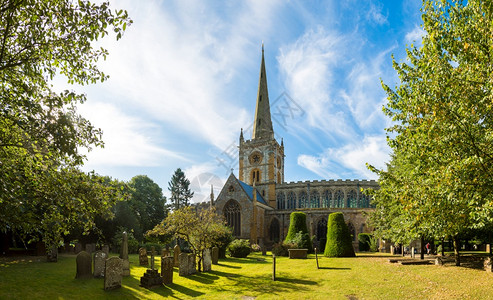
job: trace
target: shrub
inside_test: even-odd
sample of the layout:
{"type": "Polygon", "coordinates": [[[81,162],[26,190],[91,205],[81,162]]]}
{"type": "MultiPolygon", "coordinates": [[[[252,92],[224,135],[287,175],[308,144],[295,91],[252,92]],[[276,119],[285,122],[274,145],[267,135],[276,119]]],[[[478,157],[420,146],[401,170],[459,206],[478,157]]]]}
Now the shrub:
{"type": "Polygon", "coordinates": [[[376,237],[370,236],[369,249],[372,252],[378,252],[378,239],[376,237]]]}
{"type": "Polygon", "coordinates": [[[370,243],[371,235],[367,233],[360,233],[358,235],[359,251],[369,251],[370,249],[370,243]]]}
{"type": "Polygon", "coordinates": [[[219,255],[218,253],[219,258],[226,258],[226,251],[228,246],[234,239],[234,238],[231,232],[228,232],[218,238],[214,244],[214,246],[218,247],[219,249],[219,255]]]}
{"type": "Polygon", "coordinates": [[[327,236],[327,241],[324,253],[325,256],[330,257],[354,257],[355,255],[354,250],[352,244],[351,235],[349,231],[348,227],[344,221],[343,213],[337,212],[329,215],[328,221],[327,236]]]}
{"type": "Polygon", "coordinates": [[[306,214],[302,212],[293,212],[290,216],[290,221],[288,233],[285,239],[285,243],[290,243],[297,238],[297,234],[301,233],[306,234],[308,238],[304,238],[303,241],[302,247],[308,249],[309,252],[313,252],[311,240],[309,236],[307,227],[306,222],[306,214]]]}
{"type": "Polygon", "coordinates": [[[294,247],[290,247],[289,249],[309,249],[311,252],[310,248],[311,249],[312,242],[308,233],[304,233],[300,230],[294,237],[294,238],[285,242],[288,244],[294,245],[294,247]]]}
{"type": "Polygon", "coordinates": [[[248,240],[242,239],[238,239],[240,240],[235,240],[230,243],[228,247],[229,253],[230,251],[230,256],[238,258],[242,258],[247,257],[249,253],[250,254],[251,250],[250,245],[248,240]]]}
{"type": "Polygon", "coordinates": [[[288,246],[290,245],[280,242],[278,243],[274,244],[272,251],[273,254],[277,256],[289,256],[288,248],[289,249],[293,249],[288,246]]]}
{"type": "Polygon", "coordinates": [[[253,252],[257,252],[261,251],[261,249],[260,245],[256,244],[252,244],[251,247],[251,251],[253,252]]]}

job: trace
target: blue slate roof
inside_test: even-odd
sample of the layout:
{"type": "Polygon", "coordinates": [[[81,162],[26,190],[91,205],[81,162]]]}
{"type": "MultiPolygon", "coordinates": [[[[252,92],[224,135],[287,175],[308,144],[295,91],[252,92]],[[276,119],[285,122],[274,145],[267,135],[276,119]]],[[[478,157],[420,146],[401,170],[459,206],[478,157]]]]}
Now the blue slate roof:
{"type": "MultiPolygon", "coordinates": [[[[238,181],[249,198],[249,199],[253,201],[253,187],[237,179],[238,181]]],[[[263,204],[268,205],[261,195],[258,190],[256,190],[257,196],[257,201],[263,204]]]]}

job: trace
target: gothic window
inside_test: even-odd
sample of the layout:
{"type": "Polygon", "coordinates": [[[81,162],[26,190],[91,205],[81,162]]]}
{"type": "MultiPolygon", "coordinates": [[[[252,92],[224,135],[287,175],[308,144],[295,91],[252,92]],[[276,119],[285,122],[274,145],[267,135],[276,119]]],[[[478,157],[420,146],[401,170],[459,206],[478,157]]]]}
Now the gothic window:
{"type": "Polygon", "coordinates": [[[348,223],[348,228],[351,235],[353,241],[356,241],[356,236],[355,229],[352,223],[348,223]]]}
{"type": "Polygon", "coordinates": [[[269,230],[269,239],[275,243],[279,242],[280,238],[280,227],[279,222],[277,218],[273,218],[270,225],[269,230]]]}
{"type": "Polygon", "coordinates": [[[344,192],[343,194],[342,190],[337,190],[334,195],[334,197],[333,201],[334,205],[331,207],[340,208],[344,207],[344,192]]]}
{"type": "Polygon", "coordinates": [[[296,197],[295,193],[291,191],[291,192],[288,193],[287,200],[287,207],[288,209],[292,209],[296,208],[296,197]]]}
{"type": "Polygon", "coordinates": [[[347,207],[354,208],[358,207],[357,194],[355,190],[350,190],[352,191],[349,191],[347,199],[347,207]]]}
{"type": "Polygon", "coordinates": [[[371,196],[367,195],[365,195],[362,191],[359,196],[359,203],[360,207],[365,208],[369,208],[370,206],[370,202],[371,196]]]}
{"type": "Polygon", "coordinates": [[[326,190],[323,195],[322,206],[322,207],[326,208],[330,207],[330,203],[332,199],[332,195],[331,191],[327,190],[326,190]]]}
{"type": "Polygon", "coordinates": [[[320,196],[318,191],[312,191],[310,197],[310,207],[313,208],[320,208],[320,196]]]}
{"type": "MultiPolygon", "coordinates": [[[[316,232],[318,241],[325,240],[326,242],[327,230],[327,219],[325,218],[323,218],[319,220],[317,224],[317,230],[316,232]]],[[[325,243],[323,243],[323,244],[325,247],[325,243]]],[[[320,243],[321,244],[322,246],[322,243],[320,243]]]]}
{"type": "Polygon", "coordinates": [[[304,191],[302,191],[299,195],[299,201],[298,208],[304,208],[308,207],[308,197],[306,192],[304,191]]]}
{"type": "Polygon", "coordinates": [[[262,197],[265,197],[265,190],[262,190],[262,197]]]}
{"type": "Polygon", "coordinates": [[[286,208],[285,201],[285,194],[282,192],[280,192],[277,196],[277,209],[284,209],[286,208]]]}
{"type": "Polygon", "coordinates": [[[230,199],[226,204],[224,208],[224,214],[226,221],[227,225],[233,228],[233,235],[238,238],[241,234],[241,210],[240,206],[236,200],[230,199]]]}
{"type": "Polygon", "coordinates": [[[260,171],[258,169],[254,169],[251,174],[252,181],[252,185],[254,183],[258,183],[260,180],[260,171]]]}

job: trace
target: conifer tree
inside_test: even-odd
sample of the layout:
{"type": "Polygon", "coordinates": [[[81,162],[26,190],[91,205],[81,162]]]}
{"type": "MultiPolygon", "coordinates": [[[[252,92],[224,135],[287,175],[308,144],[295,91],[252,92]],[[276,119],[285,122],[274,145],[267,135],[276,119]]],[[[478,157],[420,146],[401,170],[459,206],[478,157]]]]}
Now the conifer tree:
{"type": "Polygon", "coordinates": [[[190,205],[189,200],[193,197],[194,193],[189,187],[190,181],[186,177],[183,171],[179,167],[173,175],[170,181],[169,180],[169,185],[168,189],[171,193],[171,198],[170,205],[174,207],[174,210],[190,205]]]}

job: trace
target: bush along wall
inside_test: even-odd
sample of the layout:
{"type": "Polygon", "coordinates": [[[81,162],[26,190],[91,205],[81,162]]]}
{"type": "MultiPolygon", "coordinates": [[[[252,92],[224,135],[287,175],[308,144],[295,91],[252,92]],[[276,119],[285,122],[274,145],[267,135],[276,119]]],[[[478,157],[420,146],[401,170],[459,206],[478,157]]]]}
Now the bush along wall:
{"type": "Polygon", "coordinates": [[[284,243],[288,244],[292,243],[296,243],[298,246],[298,248],[303,248],[307,249],[311,253],[313,250],[312,243],[309,234],[306,222],[306,214],[302,212],[292,212],[290,216],[290,221],[288,233],[285,239],[284,243]]]}
{"type": "Polygon", "coordinates": [[[359,251],[369,251],[370,249],[370,245],[371,235],[367,233],[361,233],[357,235],[359,236],[358,237],[359,251]]]}
{"type": "Polygon", "coordinates": [[[344,220],[343,214],[340,212],[329,214],[327,229],[327,240],[324,255],[328,257],[354,257],[355,253],[352,244],[351,235],[349,231],[348,227],[344,220]]]}

